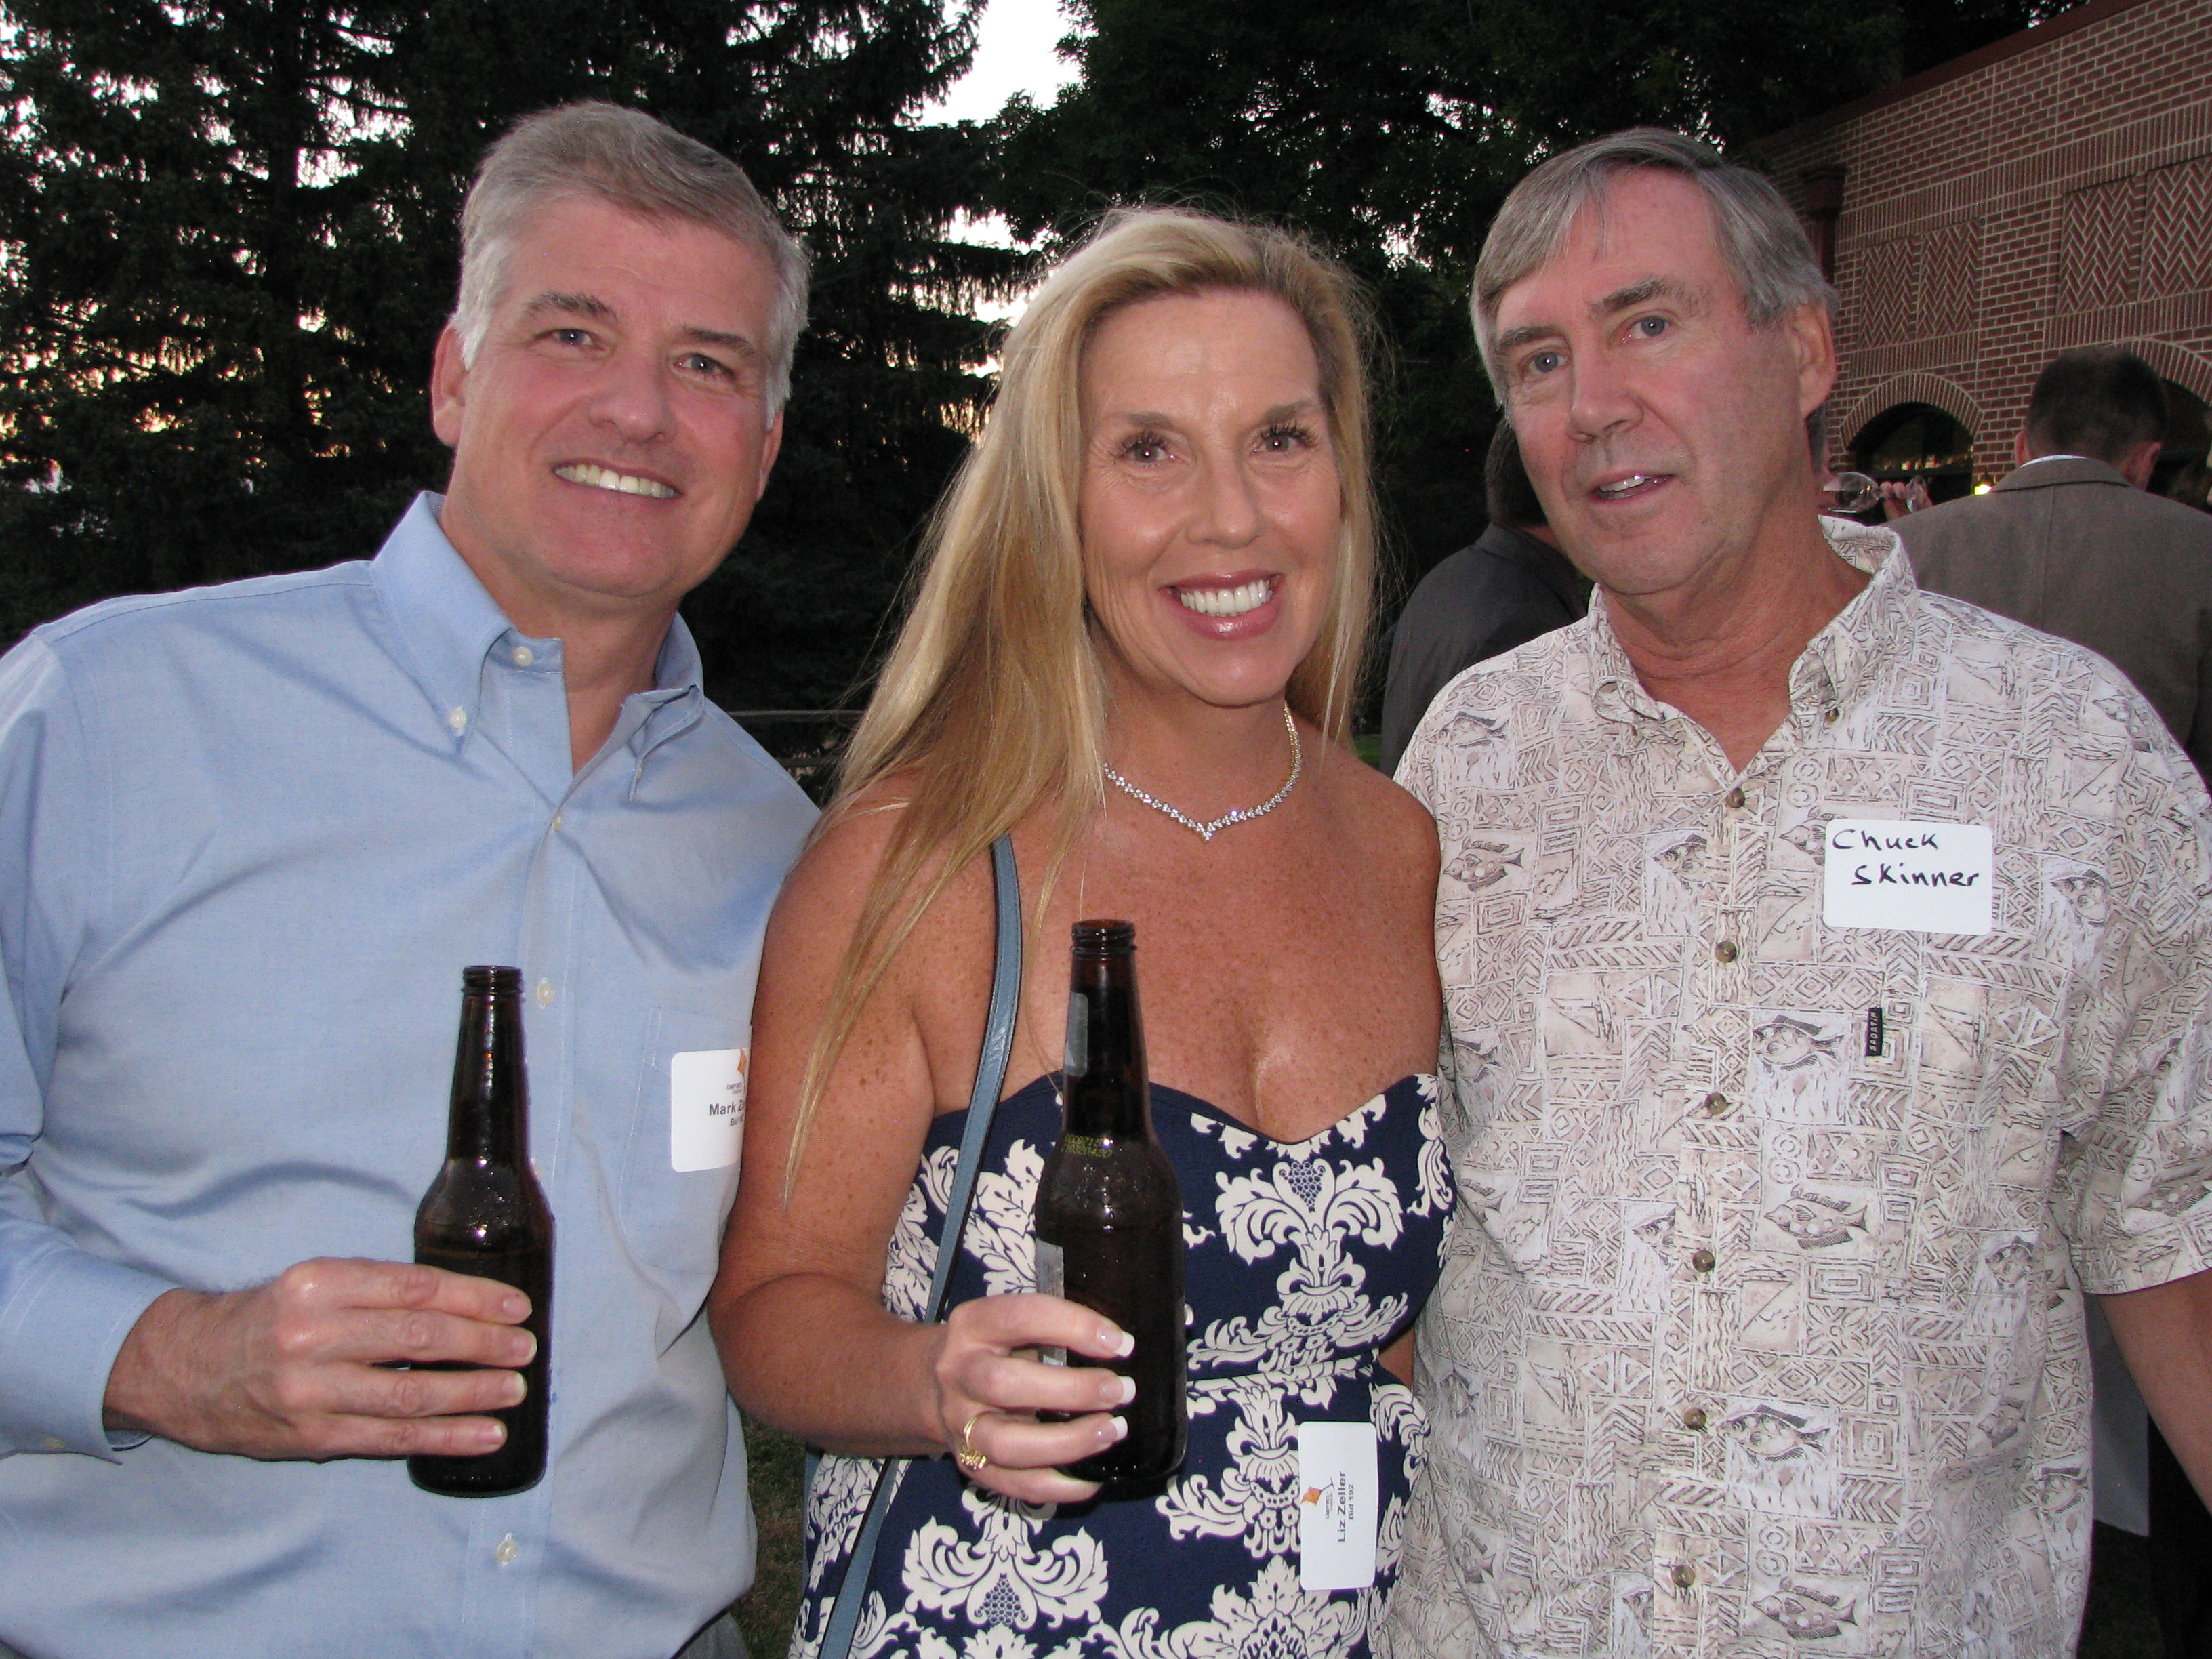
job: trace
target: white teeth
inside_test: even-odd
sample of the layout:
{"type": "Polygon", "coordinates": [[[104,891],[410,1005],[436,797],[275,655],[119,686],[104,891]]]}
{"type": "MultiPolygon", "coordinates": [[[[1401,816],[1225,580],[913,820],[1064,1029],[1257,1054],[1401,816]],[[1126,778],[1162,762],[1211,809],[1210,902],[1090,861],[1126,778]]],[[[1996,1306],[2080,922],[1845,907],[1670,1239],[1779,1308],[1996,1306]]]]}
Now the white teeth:
{"type": "Polygon", "coordinates": [[[673,499],[678,493],[674,488],[658,481],[620,473],[591,464],[575,464],[556,468],[556,476],[574,483],[656,499],[673,499]]]}
{"type": "Polygon", "coordinates": [[[1650,475],[1637,474],[1609,485],[1596,486],[1595,493],[1604,496],[1617,497],[1651,481],[1650,475]]]}
{"type": "Polygon", "coordinates": [[[1186,607],[1212,617],[1233,617],[1248,613],[1267,602],[1273,591],[1273,580],[1262,578],[1233,588],[1174,589],[1177,600],[1186,607]]]}

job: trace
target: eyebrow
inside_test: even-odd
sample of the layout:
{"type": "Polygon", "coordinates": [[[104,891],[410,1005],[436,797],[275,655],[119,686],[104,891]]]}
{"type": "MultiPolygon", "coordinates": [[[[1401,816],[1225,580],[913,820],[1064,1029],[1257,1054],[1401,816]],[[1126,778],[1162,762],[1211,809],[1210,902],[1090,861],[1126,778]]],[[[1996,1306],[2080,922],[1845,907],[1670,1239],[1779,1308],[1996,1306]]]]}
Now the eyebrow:
{"type": "MultiPolygon", "coordinates": [[[[1322,405],[1317,398],[1299,398],[1271,407],[1260,416],[1257,423],[1264,426],[1304,416],[1321,413],[1322,405]]],[[[1179,423],[1176,417],[1161,411],[1139,410],[1113,412],[1107,418],[1143,427],[1176,427],[1179,423]]]]}
{"type": "MultiPolygon", "coordinates": [[[[1587,313],[1594,319],[1609,317],[1661,298],[1673,298],[1688,304],[1695,297],[1690,289],[1674,279],[1654,276],[1622,287],[1589,304],[1587,313]]],[[[1501,358],[1534,341],[1557,336],[1561,331],[1558,324],[1536,323],[1519,325],[1500,335],[1494,349],[1501,358]]]]}
{"type": "MultiPolygon", "coordinates": [[[[575,316],[604,322],[619,321],[616,308],[598,296],[588,294],[549,291],[538,295],[525,309],[525,318],[534,319],[548,315],[575,316]]],[[[689,325],[679,331],[679,337],[685,343],[718,347],[749,360],[757,361],[762,356],[759,346],[742,334],[689,325]]]]}
{"type": "Polygon", "coordinates": [[[525,316],[530,318],[552,313],[586,317],[599,320],[612,320],[617,316],[613,307],[592,295],[548,291],[538,295],[526,308],[525,316]]]}

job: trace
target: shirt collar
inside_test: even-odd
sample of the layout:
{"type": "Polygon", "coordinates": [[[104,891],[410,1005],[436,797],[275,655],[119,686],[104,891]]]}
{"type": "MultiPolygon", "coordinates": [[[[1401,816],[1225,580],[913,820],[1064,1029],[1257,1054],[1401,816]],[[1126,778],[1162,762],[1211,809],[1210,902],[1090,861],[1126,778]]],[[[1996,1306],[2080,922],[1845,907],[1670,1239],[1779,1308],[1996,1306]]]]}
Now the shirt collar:
{"type": "MultiPolygon", "coordinates": [[[[495,650],[526,642],[444,533],[438,520],[442,495],[422,491],[388,536],[371,567],[374,581],[412,660],[416,678],[456,743],[465,740],[478,714],[487,656],[495,650]]],[[[702,710],[702,659],[681,617],[673,619],[657,659],[654,689],[627,699],[614,736],[642,756],[700,719],[702,710]]]]}
{"type": "MultiPolygon", "coordinates": [[[[1908,648],[1914,633],[1913,606],[1918,588],[1898,535],[1890,529],[1823,515],[1820,526],[1832,550],[1848,563],[1870,575],[1870,583],[1814,637],[1792,666],[1790,684],[1792,708],[1800,714],[1840,715],[1866,695],[1883,663],[1908,648]]],[[[1677,712],[1662,706],[1647,692],[1611,627],[1604,594],[1594,590],[1587,623],[1595,708],[1605,717],[1630,724],[1662,721],[1677,712]]]]}

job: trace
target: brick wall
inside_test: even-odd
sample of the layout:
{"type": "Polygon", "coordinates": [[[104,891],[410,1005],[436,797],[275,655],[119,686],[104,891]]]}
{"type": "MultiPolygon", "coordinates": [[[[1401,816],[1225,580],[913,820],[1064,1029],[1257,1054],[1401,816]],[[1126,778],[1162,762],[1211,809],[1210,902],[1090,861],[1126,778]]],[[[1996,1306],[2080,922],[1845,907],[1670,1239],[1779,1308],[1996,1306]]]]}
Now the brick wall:
{"type": "Polygon", "coordinates": [[[1761,142],[1751,152],[1803,212],[1808,168],[1844,169],[1834,245],[1844,371],[1830,407],[1838,463],[1868,422],[1901,402],[1932,403],[1959,418],[1974,435],[1977,473],[2003,476],[2035,374],[2059,349],[2087,343],[2124,343],[2169,379],[2212,402],[2212,0],[2097,0],[2021,35],[1761,142]]]}

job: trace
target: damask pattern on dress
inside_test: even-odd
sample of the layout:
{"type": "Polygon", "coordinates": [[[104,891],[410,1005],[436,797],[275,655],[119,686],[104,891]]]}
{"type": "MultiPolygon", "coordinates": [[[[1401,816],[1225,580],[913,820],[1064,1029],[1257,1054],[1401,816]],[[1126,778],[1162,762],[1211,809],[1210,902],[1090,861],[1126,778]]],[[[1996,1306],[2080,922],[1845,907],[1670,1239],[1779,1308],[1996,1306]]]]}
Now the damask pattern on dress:
{"type": "MultiPolygon", "coordinates": [[[[854,1659],[1210,1659],[1258,1652],[1318,1659],[1364,1659],[1395,1577],[1411,1480],[1418,1468],[1426,1423],[1411,1390],[1376,1368],[1376,1351],[1408,1326],[1434,1282],[1453,1195],[1438,1124],[1436,1078],[1406,1078],[1305,1140],[1275,1142],[1191,1097],[1155,1087],[1154,1123],[1183,1188],[1190,1444],[1182,1470],[1152,1494],[1062,1510],[1018,1504],[967,1483],[945,1457],[912,1464],[888,1516],[854,1642],[854,1659]],[[1298,1579],[1298,1426],[1304,1422],[1368,1421],[1376,1431],[1380,1503],[1376,1582],[1364,1591],[1307,1592],[1298,1579]]],[[[1048,1077],[1003,1101],[995,1113],[950,1291],[951,1302],[1034,1289],[1033,1203],[1044,1155],[1059,1133],[1062,1109],[1048,1077]]],[[[805,1595],[790,1659],[811,1659],[820,1644],[880,1466],[872,1460],[824,1457],[808,1495],[805,1595]]],[[[932,1275],[965,1113],[937,1118],[889,1246],[883,1300],[901,1318],[918,1318],[932,1275]]]]}
{"type": "Polygon", "coordinates": [[[2058,1656],[2070,1653],[2087,1577],[2089,1398],[2081,1296],[2146,1288],[2212,1266],[2212,1103],[2206,1094],[2212,876],[2203,785],[2150,709],[2100,658],[1969,606],[1920,592],[1891,532],[1824,520],[1834,548],[1873,580],[1793,665],[1790,717],[1740,775],[1705,732],[1644,692],[1597,605],[1585,621],[1468,672],[1438,697],[1400,773],[1437,817],[1444,857],[1435,932],[1449,1006],[1445,1129],[1461,1200],[1419,1344],[1431,1434],[1386,1642],[1397,1658],[1615,1655],[2058,1656]],[[1838,817],[1987,824],[1994,834],[1995,929],[1983,937],[1828,927],[1822,918],[1824,827],[1838,817]]]}

